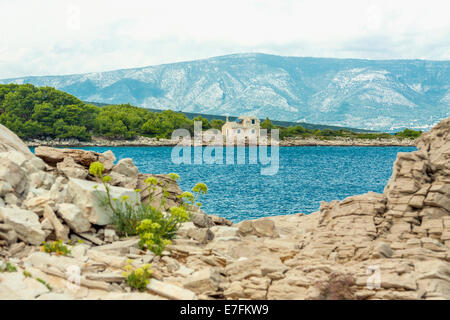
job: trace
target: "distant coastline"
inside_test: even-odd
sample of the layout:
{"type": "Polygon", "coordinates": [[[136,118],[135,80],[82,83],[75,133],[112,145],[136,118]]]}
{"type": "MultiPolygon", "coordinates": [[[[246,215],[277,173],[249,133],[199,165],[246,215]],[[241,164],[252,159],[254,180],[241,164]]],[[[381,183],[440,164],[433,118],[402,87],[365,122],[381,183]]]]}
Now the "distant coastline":
{"type": "MultiPolygon", "coordinates": [[[[113,140],[98,137],[94,137],[89,141],[80,141],[76,139],[54,139],[42,140],[34,139],[25,142],[28,147],[48,146],[55,147],[153,147],[174,146],[178,144],[178,141],[167,139],[159,139],[140,136],[134,139],[126,140],[117,139],[113,140]]],[[[279,146],[285,147],[298,146],[416,146],[415,140],[405,138],[401,139],[395,138],[383,139],[355,139],[337,137],[330,139],[304,138],[285,138],[279,142],[279,146]]],[[[203,146],[207,146],[207,143],[203,143],[203,146]]]]}

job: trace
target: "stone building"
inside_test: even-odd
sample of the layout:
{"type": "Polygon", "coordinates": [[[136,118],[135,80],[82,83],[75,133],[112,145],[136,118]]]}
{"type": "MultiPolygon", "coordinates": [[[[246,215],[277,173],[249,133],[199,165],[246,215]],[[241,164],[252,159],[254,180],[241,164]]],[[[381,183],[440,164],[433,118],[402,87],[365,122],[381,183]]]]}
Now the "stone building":
{"type": "Polygon", "coordinates": [[[229,121],[228,116],[226,119],[226,123],[222,127],[222,134],[227,141],[231,142],[235,141],[240,142],[238,141],[244,142],[253,141],[257,142],[260,136],[260,120],[253,116],[241,116],[234,121],[229,121]]]}

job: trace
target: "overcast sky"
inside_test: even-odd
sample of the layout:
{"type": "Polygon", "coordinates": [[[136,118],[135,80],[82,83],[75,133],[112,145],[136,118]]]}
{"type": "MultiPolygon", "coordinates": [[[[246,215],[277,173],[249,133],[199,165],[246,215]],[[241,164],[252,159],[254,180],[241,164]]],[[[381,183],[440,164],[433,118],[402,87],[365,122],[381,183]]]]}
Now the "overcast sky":
{"type": "Polygon", "coordinates": [[[0,0],[0,78],[5,78],[35,75],[67,74],[102,71],[197,59],[240,52],[258,52],[282,55],[324,57],[380,59],[417,59],[450,60],[450,0],[415,1],[411,0],[268,0],[264,1],[238,0],[163,0],[157,1],[67,0],[0,0]]]}

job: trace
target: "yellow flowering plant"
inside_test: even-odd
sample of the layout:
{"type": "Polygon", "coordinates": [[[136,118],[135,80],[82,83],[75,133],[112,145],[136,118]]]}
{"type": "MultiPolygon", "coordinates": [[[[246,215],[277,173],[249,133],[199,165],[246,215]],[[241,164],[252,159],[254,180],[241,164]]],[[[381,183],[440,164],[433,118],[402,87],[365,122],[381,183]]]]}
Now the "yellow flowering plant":
{"type": "Polygon", "coordinates": [[[141,221],[136,230],[140,237],[140,241],[139,244],[142,249],[147,249],[160,256],[165,247],[171,243],[171,239],[175,237],[177,231],[181,223],[186,222],[190,220],[190,216],[184,207],[172,207],[167,214],[164,215],[160,213],[152,219],[146,219],[141,221]]]}
{"type": "Polygon", "coordinates": [[[54,253],[57,255],[61,255],[66,256],[71,253],[71,252],[66,245],[64,245],[62,240],[56,240],[58,241],[48,242],[43,242],[43,243],[41,247],[41,251],[48,253],[54,253]]]}
{"type": "Polygon", "coordinates": [[[138,268],[134,268],[130,262],[125,268],[126,271],[123,272],[123,276],[126,278],[125,280],[128,285],[132,288],[136,289],[140,291],[145,291],[147,286],[149,283],[151,275],[151,265],[149,264],[144,265],[138,268]]]}
{"type": "Polygon", "coordinates": [[[178,197],[182,199],[184,202],[184,207],[187,208],[190,206],[194,206],[195,205],[199,207],[203,206],[202,205],[201,203],[197,201],[200,196],[200,195],[204,195],[207,194],[208,189],[205,183],[199,182],[192,189],[193,193],[189,192],[184,192],[179,196],[178,197]]]}
{"type": "Polygon", "coordinates": [[[102,204],[106,207],[110,208],[113,213],[112,220],[112,224],[120,236],[129,236],[138,234],[140,237],[140,245],[141,249],[147,249],[160,256],[165,247],[170,244],[181,224],[191,219],[189,208],[186,204],[187,201],[192,205],[196,204],[199,195],[207,193],[207,186],[203,183],[198,183],[192,190],[195,194],[188,192],[182,194],[183,203],[179,206],[171,207],[166,213],[166,199],[169,195],[168,188],[170,183],[178,181],[180,178],[178,174],[172,173],[168,174],[168,179],[159,179],[153,176],[147,177],[144,181],[146,187],[142,189],[134,189],[137,194],[148,196],[148,203],[133,203],[128,195],[124,195],[119,199],[111,198],[110,185],[111,178],[108,176],[103,176],[104,166],[99,162],[93,162],[90,167],[90,173],[99,178],[106,191],[106,195],[101,196],[102,204]],[[157,188],[162,189],[160,202],[157,208],[151,205],[154,194],[157,188]]]}

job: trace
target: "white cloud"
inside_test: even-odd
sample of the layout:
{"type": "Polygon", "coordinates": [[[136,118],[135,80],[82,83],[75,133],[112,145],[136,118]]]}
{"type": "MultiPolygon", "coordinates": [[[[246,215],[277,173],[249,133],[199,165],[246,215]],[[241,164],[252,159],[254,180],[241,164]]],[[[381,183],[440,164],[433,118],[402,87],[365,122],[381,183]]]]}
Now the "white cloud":
{"type": "Polygon", "coordinates": [[[362,58],[375,59],[420,59],[450,60],[450,21],[448,17],[450,6],[447,0],[408,1],[404,0],[389,1],[385,0],[309,0],[299,1],[291,0],[255,1],[232,0],[222,1],[205,0],[125,1],[75,1],[46,0],[36,1],[14,0],[0,0],[0,78],[30,75],[65,74],[108,70],[203,58],[218,55],[241,52],[263,52],[283,55],[362,58]]]}

